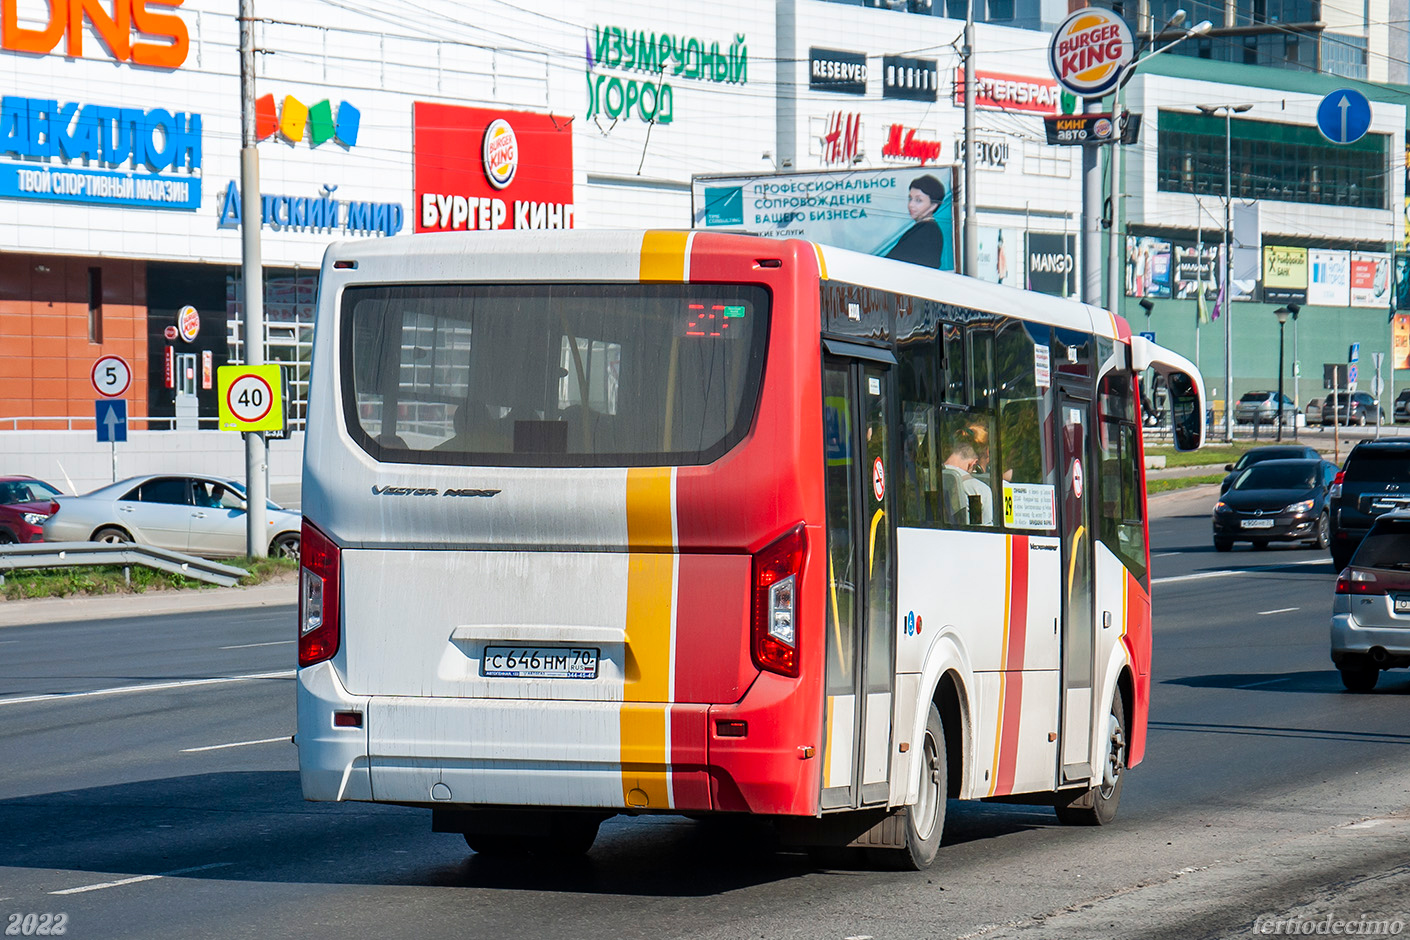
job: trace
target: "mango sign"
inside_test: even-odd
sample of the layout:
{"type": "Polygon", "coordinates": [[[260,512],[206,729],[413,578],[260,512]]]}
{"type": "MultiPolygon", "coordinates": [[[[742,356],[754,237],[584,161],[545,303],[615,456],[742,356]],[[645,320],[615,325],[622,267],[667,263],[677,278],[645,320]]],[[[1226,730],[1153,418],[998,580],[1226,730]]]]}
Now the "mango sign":
{"type": "Polygon", "coordinates": [[[1087,98],[1099,97],[1116,87],[1122,68],[1134,57],[1134,45],[1129,26],[1111,10],[1089,7],[1077,11],[1070,15],[1054,33],[1050,41],[1049,60],[1052,73],[1062,87],[1078,97],[1087,98]]]}

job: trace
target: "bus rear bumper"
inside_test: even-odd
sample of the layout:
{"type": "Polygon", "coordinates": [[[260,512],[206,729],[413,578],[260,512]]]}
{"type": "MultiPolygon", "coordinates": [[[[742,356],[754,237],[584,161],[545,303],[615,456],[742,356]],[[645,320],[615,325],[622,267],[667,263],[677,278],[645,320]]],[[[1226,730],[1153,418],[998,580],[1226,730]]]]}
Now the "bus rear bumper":
{"type": "Polygon", "coordinates": [[[304,799],[314,801],[372,800],[372,791],[368,760],[368,745],[366,716],[369,698],[351,695],[345,688],[332,663],[327,661],[298,670],[297,679],[297,734],[295,740],[299,750],[300,777],[304,799]],[[363,720],[357,725],[335,726],[335,714],[360,715],[363,720]]]}
{"type": "Polygon", "coordinates": [[[532,806],[609,809],[618,812],[688,812],[715,811],[794,815],[816,814],[820,751],[817,742],[779,720],[780,704],[799,691],[797,681],[762,675],[739,704],[725,705],[355,696],[348,693],[329,662],[299,671],[298,737],[301,780],[306,800],[355,800],[419,805],[532,806]],[[341,711],[362,714],[363,727],[335,727],[333,715],[341,711]]]}

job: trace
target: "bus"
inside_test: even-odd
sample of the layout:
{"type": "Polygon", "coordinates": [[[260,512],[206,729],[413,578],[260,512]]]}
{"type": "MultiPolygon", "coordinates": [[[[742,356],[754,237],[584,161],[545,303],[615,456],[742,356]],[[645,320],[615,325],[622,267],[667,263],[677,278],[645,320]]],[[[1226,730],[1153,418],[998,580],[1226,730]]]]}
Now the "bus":
{"type": "Polygon", "coordinates": [[[561,231],[427,234],[330,246],[323,263],[305,448],[296,739],[304,798],[429,807],[434,831],[462,834],[475,852],[584,853],[613,814],[749,815],[768,818],[795,844],[862,846],[910,869],[933,863],[950,798],[1046,802],[1069,824],[1106,824],[1116,813],[1126,772],[1144,757],[1150,692],[1151,613],[1139,375],[1152,369],[1169,383],[1176,446],[1198,448],[1203,436],[1203,384],[1193,364],[1131,332],[1124,320],[1086,305],[812,243],[716,233],[561,231]]]}

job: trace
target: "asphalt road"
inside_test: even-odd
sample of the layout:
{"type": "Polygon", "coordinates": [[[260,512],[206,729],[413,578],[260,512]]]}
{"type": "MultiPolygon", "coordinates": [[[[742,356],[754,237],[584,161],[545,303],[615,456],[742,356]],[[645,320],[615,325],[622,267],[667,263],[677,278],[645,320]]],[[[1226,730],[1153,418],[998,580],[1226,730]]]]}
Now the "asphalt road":
{"type": "Polygon", "coordinates": [[[490,861],[470,854],[458,836],[431,834],[426,812],[356,804],[305,804],[300,798],[293,745],[292,607],[189,613],[0,629],[0,915],[63,913],[67,937],[556,937],[853,938],[1011,936],[1243,936],[1257,916],[1358,903],[1347,915],[1410,909],[1404,832],[1390,815],[1410,804],[1405,721],[1410,672],[1390,673],[1370,696],[1343,693],[1325,647],[1333,572],[1325,556],[1299,547],[1214,554],[1206,515],[1153,522],[1156,634],[1151,734],[1147,761],[1129,774],[1118,824],[1104,829],[1066,829],[1043,807],[951,802],[945,846],[935,868],[922,874],[820,867],[805,855],[771,852],[752,834],[675,819],[613,819],[586,861],[566,866],[490,861]]]}

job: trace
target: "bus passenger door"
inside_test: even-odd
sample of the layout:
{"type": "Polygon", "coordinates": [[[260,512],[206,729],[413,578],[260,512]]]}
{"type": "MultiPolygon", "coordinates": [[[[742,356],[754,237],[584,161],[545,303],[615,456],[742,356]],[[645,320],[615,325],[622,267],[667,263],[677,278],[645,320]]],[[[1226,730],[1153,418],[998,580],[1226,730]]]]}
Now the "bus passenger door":
{"type": "Polygon", "coordinates": [[[1093,494],[1095,465],[1090,458],[1093,410],[1089,393],[1078,394],[1060,385],[1058,389],[1058,439],[1059,519],[1061,542],[1062,618],[1062,707],[1061,770],[1059,784],[1089,780],[1092,713],[1094,607],[1093,586],[1093,494]]]}
{"type": "Polygon", "coordinates": [[[894,556],[894,499],[889,445],[890,376],[887,366],[880,362],[828,359],[824,372],[824,425],[828,568],[826,607],[826,700],[822,806],[827,809],[885,804],[889,794],[889,764],[895,645],[894,556]]]}

